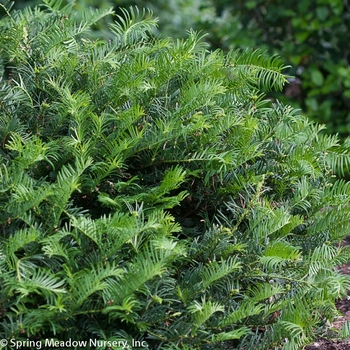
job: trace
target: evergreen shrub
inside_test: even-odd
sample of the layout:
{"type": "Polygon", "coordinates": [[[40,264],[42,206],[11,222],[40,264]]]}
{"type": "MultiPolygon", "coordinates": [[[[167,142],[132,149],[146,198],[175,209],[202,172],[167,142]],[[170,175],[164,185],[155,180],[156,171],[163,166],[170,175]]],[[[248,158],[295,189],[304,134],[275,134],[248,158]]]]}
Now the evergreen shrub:
{"type": "MultiPolygon", "coordinates": [[[[334,169],[343,168],[350,160],[336,136],[322,134],[323,127],[308,120],[291,107],[269,103],[259,89],[281,89],[286,80],[277,57],[266,57],[259,51],[231,52],[225,56],[221,51],[209,52],[200,36],[191,30],[185,40],[158,39],[151,36],[156,23],[149,12],[130,8],[110,26],[109,40],[89,38],[89,28],[113,11],[86,9],[75,14],[72,2],[63,7],[61,1],[46,0],[42,6],[10,12],[10,4],[0,6],[8,13],[1,21],[0,36],[1,83],[0,88],[0,222],[0,339],[43,343],[47,338],[59,341],[95,339],[109,341],[147,342],[149,349],[268,349],[272,348],[299,349],[324,331],[325,325],[337,316],[335,301],[345,295],[350,286],[349,278],[340,274],[334,267],[350,260],[348,250],[338,244],[349,231],[350,183],[333,177],[334,169]]],[[[90,344],[87,348],[106,348],[90,344]]]]}
{"type": "Polygon", "coordinates": [[[282,57],[284,62],[293,65],[289,71],[295,78],[291,79],[291,84],[285,86],[284,95],[277,94],[279,99],[287,99],[296,106],[300,106],[308,117],[319,122],[327,124],[327,133],[339,133],[344,140],[350,135],[350,70],[349,66],[350,60],[348,38],[350,19],[350,7],[348,1],[334,0],[306,0],[296,3],[291,0],[211,0],[208,9],[216,8],[216,16],[202,16],[202,20],[197,22],[197,26],[204,28],[212,28],[210,40],[214,47],[227,48],[237,48],[254,47],[265,48],[271,54],[276,52],[282,57]]]}

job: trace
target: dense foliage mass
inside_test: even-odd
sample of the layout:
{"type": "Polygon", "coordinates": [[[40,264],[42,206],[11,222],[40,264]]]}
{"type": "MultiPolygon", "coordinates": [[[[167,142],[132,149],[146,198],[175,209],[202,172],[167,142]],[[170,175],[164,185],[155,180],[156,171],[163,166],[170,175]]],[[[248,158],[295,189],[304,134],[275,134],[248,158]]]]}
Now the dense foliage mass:
{"type": "MultiPolygon", "coordinates": [[[[333,171],[350,163],[346,147],[339,145],[337,137],[321,134],[323,127],[311,122],[290,107],[264,101],[259,89],[281,89],[286,80],[279,59],[265,57],[258,51],[231,52],[225,55],[220,51],[209,52],[200,37],[192,31],[185,40],[153,39],[151,33],[157,22],[146,12],[126,11],[110,27],[109,40],[91,40],[87,30],[112,11],[87,9],[75,13],[72,2],[61,9],[61,1],[46,0],[42,7],[10,12],[0,21],[0,60],[2,81],[0,87],[0,223],[0,338],[28,341],[96,339],[110,341],[147,342],[150,349],[171,349],[270,348],[297,349],[312,340],[337,314],[334,302],[350,288],[350,280],[333,268],[349,260],[349,251],[336,245],[349,231],[350,183],[334,178],[333,171]]],[[[340,334],[346,337],[349,328],[347,324],[340,334]]]]}
{"type": "Polygon", "coordinates": [[[240,0],[235,1],[221,0],[212,2],[216,9],[217,17],[207,17],[202,23],[204,27],[212,28],[211,43],[222,48],[243,47],[257,47],[266,49],[270,54],[277,53],[282,56],[285,63],[293,66],[289,73],[295,77],[283,93],[297,105],[302,107],[308,117],[319,122],[326,123],[328,127],[328,132],[339,133],[344,138],[350,135],[350,54],[348,42],[348,37],[350,22],[350,7],[348,1],[336,0],[305,0],[300,2],[280,0],[252,0],[248,1],[240,0]]]}
{"type": "MultiPolygon", "coordinates": [[[[277,53],[282,57],[284,64],[293,67],[287,72],[294,77],[281,93],[273,94],[277,99],[287,101],[297,108],[301,108],[308,117],[320,123],[327,123],[327,133],[339,133],[343,139],[350,135],[350,86],[348,37],[350,18],[350,7],[347,1],[337,0],[305,0],[300,2],[280,0],[175,0],[171,1],[153,0],[77,0],[74,8],[79,9],[89,6],[104,8],[114,5],[116,12],[121,7],[135,5],[152,9],[156,16],[160,17],[160,36],[184,37],[183,28],[194,28],[210,34],[206,39],[212,47],[227,50],[234,48],[259,48],[267,51],[269,55],[277,53]]],[[[18,8],[41,2],[38,0],[23,1],[19,0],[15,2],[18,8]]],[[[101,28],[100,24],[95,29],[101,28]]]]}

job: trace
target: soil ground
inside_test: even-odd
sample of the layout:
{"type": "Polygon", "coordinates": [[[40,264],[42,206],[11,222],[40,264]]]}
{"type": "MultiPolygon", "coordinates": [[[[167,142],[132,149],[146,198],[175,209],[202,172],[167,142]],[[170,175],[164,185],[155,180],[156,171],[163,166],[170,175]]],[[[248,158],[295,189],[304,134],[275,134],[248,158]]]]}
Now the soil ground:
{"type": "MultiPolygon", "coordinates": [[[[350,339],[346,340],[340,340],[332,339],[334,340],[326,339],[318,339],[317,341],[303,349],[308,350],[350,350],[350,339]]],[[[350,322],[350,291],[348,291],[348,297],[343,298],[345,299],[337,301],[337,309],[341,312],[342,316],[339,317],[333,322],[332,327],[336,329],[341,329],[343,324],[346,322],[350,322]]],[[[342,273],[346,275],[350,275],[350,262],[339,267],[339,268],[342,273]]],[[[344,245],[350,246],[350,237],[346,237],[348,238],[344,241],[344,245]]]]}

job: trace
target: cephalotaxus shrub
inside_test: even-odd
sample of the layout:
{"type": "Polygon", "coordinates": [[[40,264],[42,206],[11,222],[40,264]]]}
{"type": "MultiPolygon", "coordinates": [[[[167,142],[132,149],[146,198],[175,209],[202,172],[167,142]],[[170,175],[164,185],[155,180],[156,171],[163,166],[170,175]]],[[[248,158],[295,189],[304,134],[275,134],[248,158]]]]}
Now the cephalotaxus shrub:
{"type": "Polygon", "coordinates": [[[285,348],[297,349],[309,342],[337,314],[334,303],[350,286],[349,280],[337,272],[336,266],[349,260],[349,251],[336,245],[349,231],[350,184],[332,177],[334,170],[348,164],[350,159],[336,137],[321,134],[323,127],[310,122],[289,107],[264,101],[258,89],[280,89],[286,80],[278,59],[265,57],[258,51],[234,52],[224,56],[221,51],[209,52],[198,34],[190,32],[186,40],[156,39],[151,36],[156,22],[147,11],[128,10],[110,28],[111,41],[89,39],[88,31],[94,23],[112,12],[88,9],[78,14],[72,11],[73,2],[65,6],[59,1],[46,1],[42,6],[17,12],[5,7],[8,15],[0,21],[0,58],[2,77],[0,92],[1,195],[0,200],[1,239],[0,262],[0,337],[9,341],[37,341],[45,345],[45,338],[60,341],[96,339],[110,343],[88,343],[84,348],[121,348],[110,342],[136,341],[153,349],[285,348]]]}

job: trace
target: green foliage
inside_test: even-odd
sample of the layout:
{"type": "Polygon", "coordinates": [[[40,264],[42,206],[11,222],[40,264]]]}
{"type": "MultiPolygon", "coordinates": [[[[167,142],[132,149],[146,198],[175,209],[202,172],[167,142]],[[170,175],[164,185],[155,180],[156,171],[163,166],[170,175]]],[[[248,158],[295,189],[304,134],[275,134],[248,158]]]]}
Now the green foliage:
{"type": "MultiPolygon", "coordinates": [[[[350,8],[348,3],[340,0],[327,1],[323,0],[309,0],[296,3],[292,1],[273,0],[230,1],[229,0],[212,1],[208,9],[216,8],[216,15],[207,17],[203,16],[201,21],[193,24],[195,28],[201,27],[210,33],[209,40],[213,46],[225,49],[255,47],[266,50],[270,54],[278,53],[284,60],[285,64],[293,66],[289,73],[295,77],[285,89],[284,94],[294,105],[302,108],[307,116],[316,121],[328,124],[328,133],[338,133],[344,138],[350,135],[350,118],[349,109],[350,103],[349,56],[347,35],[349,31],[350,15],[350,8]]],[[[277,98],[286,100],[280,93],[277,98]]]]}
{"type": "MultiPolygon", "coordinates": [[[[292,108],[264,100],[261,90],[280,89],[287,80],[282,73],[284,66],[276,57],[266,57],[258,50],[234,51],[226,55],[219,51],[210,52],[197,33],[190,31],[186,40],[156,39],[151,36],[156,22],[147,11],[131,9],[110,26],[110,41],[90,38],[88,29],[113,12],[108,9],[75,11],[73,2],[59,9],[60,2],[47,0],[44,6],[9,12],[1,21],[0,40],[1,83],[0,90],[0,190],[0,222],[2,230],[0,241],[0,338],[42,341],[47,338],[85,340],[91,338],[108,341],[139,339],[147,342],[151,349],[170,349],[271,348],[298,349],[311,340],[337,313],[334,303],[350,286],[349,280],[334,269],[337,265],[349,261],[349,251],[336,245],[349,231],[350,188],[347,182],[333,179],[335,169],[349,163],[347,144],[339,145],[337,137],[320,134],[322,127],[308,120],[292,108]]],[[[340,335],[349,334],[345,326],[340,335]]]]}
{"type": "MultiPolygon", "coordinates": [[[[290,84],[286,85],[283,92],[270,94],[273,98],[290,103],[296,108],[301,108],[308,117],[318,122],[328,124],[327,133],[339,133],[344,140],[350,133],[350,95],[349,62],[347,35],[349,29],[350,15],[348,3],[340,0],[325,1],[321,0],[308,0],[296,4],[292,1],[253,0],[249,1],[174,0],[170,2],[141,0],[134,1],[116,0],[78,0],[74,6],[79,10],[89,7],[107,8],[113,6],[118,13],[122,14],[120,7],[128,7],[132,5],[150,8],[155,15],[160,17],[158,35],[184,38],[184,28],[192,28],[209,33],[206,39],[214,49],[220,48],[226,51],[232,49],[258,48],[267,51],[268,55],[279,54],[287,65],[292,67],[287,73],[295,78],[290,78],[290,84]]],[[[23,7],[40,1],[16,1],[16,7],[23,7]]],[[[106,23],[94,26],[95,31],[105,27],[106,23]]]]}

